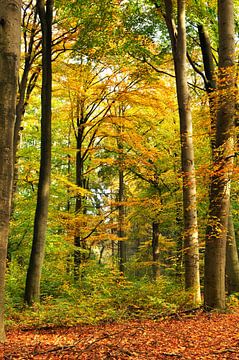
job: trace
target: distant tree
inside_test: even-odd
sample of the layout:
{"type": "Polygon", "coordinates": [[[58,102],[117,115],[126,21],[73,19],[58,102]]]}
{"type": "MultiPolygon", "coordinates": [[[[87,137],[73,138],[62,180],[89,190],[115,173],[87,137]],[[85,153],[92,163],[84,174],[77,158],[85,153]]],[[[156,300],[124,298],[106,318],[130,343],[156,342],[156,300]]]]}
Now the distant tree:
{"type": "MultiPolygon", "coordinates": [[[[118,161],[118,175],[119,179],[118,194],[118,237],[119,238],[118,245],[118,252],[119,268],[120,272],[125,273],[125,266],[127,258],[127,250],[125,238],[126,235],[125,230],[125,219],[126,211],[124,203],[125,199],[125,175],[124,166],[125,168],[124,159],[124,154],[125,150],[124,148],[124,144],[122,140],[122,132],[124,132],[124,124],[119,124],[116,128],[117,133],[118,161]]],[[[124,116],[125,108],[123,105],[119,105],[116,111],[117,115],[119,118],[124,116]]]]}
{"type": "Polygon", "coordinates": [[[75,226],[74,243],[75,247],[74,256],[74,276],[76,281],[79,277],[80,273],[80,268],[86,259],[86,253],[87,247],[86,240],[89,236],[89,231],[84,236],[83,225],[84,221],[76,221],[82,216],[87,215],[87,198],[86,193],[90,186],[89,179],[92,172],[90,160],[104,137],[99,130],[107,117],[117,95],[116,88],[118,84],[115,79],[119,71],[116,69],[114,73],[104,74],[106,71],[105,65],[100,65],[96,63],[86,62],[83,60],[78,64],[67,64],[72,73],[67,84],[71,103],[72,121],[76,144],[75,168],[76,170],[76,184],[79,190],[76,197],[75,208],[75,214],[76,222],[75,226]]]}
{"type": "Polygon", "coordinates": [[[3,342],[5,338],[4,325],[4,303],[5,281],[5,275],[7,248],[8,231],[9,227],[11,199],[11,192],[13,177],[13,137],[15,117],[17,84],[17,76],[20,53],[21,5],[21,1],[17,0],[13,2],[8,0],[1,0],[0,3],[0,135],[0,224],[0,342],[3,342]]]}

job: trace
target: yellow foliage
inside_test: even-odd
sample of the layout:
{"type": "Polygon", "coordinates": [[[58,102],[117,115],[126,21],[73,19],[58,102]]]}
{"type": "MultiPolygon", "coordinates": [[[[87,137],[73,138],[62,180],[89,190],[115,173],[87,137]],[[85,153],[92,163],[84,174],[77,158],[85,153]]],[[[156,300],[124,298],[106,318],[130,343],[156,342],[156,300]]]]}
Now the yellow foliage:
{"type": "Polygon", "coordinates": [[[74,196],[90,196],[91,194],[92,193],[88,190],[78,186],[74,183],[68,180],[66,177],[58,175],[54,175],[53,177],[53,181],[55,180],[57,181],[66,187],[70,194],[74,196]]]}

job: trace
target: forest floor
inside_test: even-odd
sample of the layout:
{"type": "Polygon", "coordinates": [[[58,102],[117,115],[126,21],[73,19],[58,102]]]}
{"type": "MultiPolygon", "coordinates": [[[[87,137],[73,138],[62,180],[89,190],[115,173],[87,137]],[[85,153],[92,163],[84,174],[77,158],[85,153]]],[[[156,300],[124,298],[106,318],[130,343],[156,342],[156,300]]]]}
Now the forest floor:
{"type": "Polygon", "coordinates": [[[142,360],[165,359],[239,359],[239,311],[231,313],[207,313],[199,311],[195,313],[176,314],[164,319],[137,321],[130,321],[118,323],[108,323],[97,325],[82,325],[71,327],[52,327],[25,329],[12,329],[7,332],[7,341],[1,350],[3,355],[2,359],[73,359],[89,360],[114,359],[138,359],[142,360]]]}

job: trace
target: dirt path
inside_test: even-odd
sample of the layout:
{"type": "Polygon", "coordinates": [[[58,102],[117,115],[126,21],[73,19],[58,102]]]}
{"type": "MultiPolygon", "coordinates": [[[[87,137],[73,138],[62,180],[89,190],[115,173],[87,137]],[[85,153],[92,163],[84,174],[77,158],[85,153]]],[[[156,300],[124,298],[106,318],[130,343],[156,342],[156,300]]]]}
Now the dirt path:
{"type": "Polygon", "coordinates": [[[200,312],[193,316],[183,316],[154,321],[134,321],[93,326],[81,326],[65,328],[53,328],[9,331],[7,335],[7,342],[2,350],[4,359],[65,359],[97,360],[106,359],[138,359],[142,360],[165,359],[204,359],[239,359],[239,313],[229,314],[206,314],[200,312]]]}

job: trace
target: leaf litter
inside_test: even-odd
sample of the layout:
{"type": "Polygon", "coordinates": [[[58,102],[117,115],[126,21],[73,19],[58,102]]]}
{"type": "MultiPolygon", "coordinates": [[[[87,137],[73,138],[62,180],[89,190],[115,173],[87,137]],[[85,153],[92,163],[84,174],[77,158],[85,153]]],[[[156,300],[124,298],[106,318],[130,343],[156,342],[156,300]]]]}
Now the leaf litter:
{"type": "Polygon", "coordinates": [[[82,325],[70,327],[53,327],[22,329],[12,329],[7,332],[7,341],[2,347],[2,359],[8,360],[13,359],[50,359],[113,360],[119,359],[123,360],[132,359],[146,360],[163,359],[188,359],[192,360],[203,359],[239,359],[239,311],[232,313],[207,313],[200,310],[195,313],[179,314],[162,319],[137,321],[130,321],[118,323],[107,323],[96,325],[82,325]]]}

